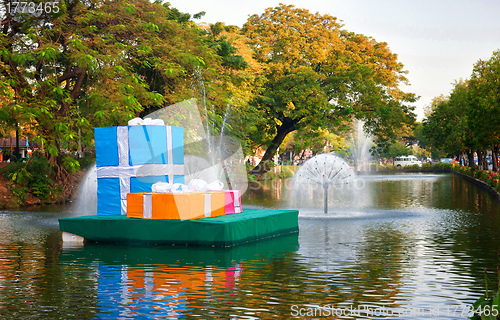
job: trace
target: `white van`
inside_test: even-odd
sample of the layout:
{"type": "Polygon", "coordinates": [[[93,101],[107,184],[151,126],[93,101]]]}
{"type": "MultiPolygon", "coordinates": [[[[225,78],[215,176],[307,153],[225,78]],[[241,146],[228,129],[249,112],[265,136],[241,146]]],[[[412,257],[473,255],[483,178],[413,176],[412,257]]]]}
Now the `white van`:
{"type": "Polygon", "coordinates": [[[417,165],[422,166],[422,162],[412,155],[408,156],[404,156],[396,157],[394,159],[394,165],[398,167],[403,167],[411,165],[417,165]]]}

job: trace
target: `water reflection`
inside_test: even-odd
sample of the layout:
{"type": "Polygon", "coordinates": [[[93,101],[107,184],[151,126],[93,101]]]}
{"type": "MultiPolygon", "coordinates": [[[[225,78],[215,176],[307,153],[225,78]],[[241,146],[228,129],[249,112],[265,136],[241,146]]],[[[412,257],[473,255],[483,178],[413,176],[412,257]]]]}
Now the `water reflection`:
{"type": "MultiPolygon", "coordinates": [[[[63,248],[56,218],[66,216],[65,212],[1,212],[0,218],[0,318],[101,319],[144,319],[149,318],[182,319],[237,318],[241,319],[296,318],[293,308],[314,308],[318,306],[388,308],[406,313],[391,316],[347,315],[329,317],[352,319],[466,319],[465,308],[484,292],[484,268],[488,268],[490,283],[495,282],[500,242],[499,205],[492,197],[458,177],[451,175],[413,175],[395,176],[376,175],[363,177],[366,187],[360,190],[357,208],[340,208],[333,215],[299,219],[300,233],[227,249],[161,246],[86,245],[79,248],[63,248]],[[438,316],[412,314],[409,310],[429,310],[439,308],[438,316]]],[[[285,207],[289,205],[290,194],[285,181],[269,183],[265,188],[249,189],[242,202],[247,205],[285,207]]]]}
{"type": "Polygon", "coordinates": [[[284,257],[298,250],[298,233],[284,236],[226,249],[220,248],[153,246],[89,245],[71,250],[64,250],[61,254],[61,262],[84,264],[96,269],[97,285],[97,318],[104,319],[139,318],[144,316],[156,318],[161,317],[184,318],[188,315],[196,316],[202,310],[205,315],[209,312],[224,314],[227,307],[238,303],[241,295],[240,290],[241,282],[247,271],[251,278],[252,270],[246,271],[244,266],[271,260],[276,256],[284,257]],[[226,306],[221,309],[215,306],[226,306]]]}

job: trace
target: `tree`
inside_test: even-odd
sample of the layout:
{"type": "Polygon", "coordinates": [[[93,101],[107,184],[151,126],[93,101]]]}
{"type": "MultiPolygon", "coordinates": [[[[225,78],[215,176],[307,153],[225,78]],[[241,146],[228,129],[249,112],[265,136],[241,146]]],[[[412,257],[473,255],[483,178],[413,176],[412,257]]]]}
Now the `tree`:
{"type": "Polygon", "coordinates": [[[486,150],[491,148],[492,154],[493,171],[498,171],[498,157],[500,146],[500,93],[499,89],[500,75],[500,51],[495,51],[488,61],[480,60],[475,63],[472,74],[469,80],[461,80],[455,83],[449,98],[440,97],[435,99],[424,123],[423,131],[432,146],[449,154],[467,153],[469,167],[474,165],[474,152],[476,152],[478,160],[478,166],[485,170],[489,169],[486,159],[486,150]]]}
{"type": "Polygon", "coordinates": [[[427,118],[423,123],[423,135],[427,138],[430,145],[435,148],[434,152],[439,150],[443,152],[447,155],[451,154],[456,155],[467,153],[469,160],[469,165],[474,165],[473,154],[476,147],[476,142],[470,130],[469,113],[470,97],[468,81],[460,80],[455,83],[452,91],[449,97],[442,96],[434,99],[431,106],[431,110],[428,114],[427,118]]]}
{"type": "Polygon", "coordinates": [[[412,154],[412,151],[404,142],[400,141],[396,141],[392,143],[386,148],[386,150],[379,156],[382,158],[390,159],[394,160],[393,158],[400,156],[407,156],[411,154],[412,154]]]}
{"type": "MultiPolygon", "coordinates": [[[[51,11],[44,9],[35,14],[11,12],[6,12],[6,1],[0,9],[5,13],[0,25],[0,94],[6,95],[12,92],[18,112],[22,113],[25,119],[31,119],[36,125],[38,134],[35,141],[42,145],[52,160],[58,164],[58,175],[61,179],[65,174],[61,167],[61,149],[76,150],[77,132],[81,132],[84,142],[90,143],[93,136],[92,127],[123,124],[146,108],[154,109],[172,101],[177,102],[191,96],[191,80],[195,69],[202,68],[214,76],[220,59],[206,42],[203,33],[190,21],[188,16],[157,2],[153,3],[145,0],[123,1],[88,1],[66,0],[53,3],[51,11]]],[[[7,108],[5,100],[0,99],[2,110],[7,108]]]]}
{"type": "Polygon", "coordinates": [[[254,138],[256,129],[254,125],[259,119],[259,114],[249,103],[256,95],[258,87],[258,77],[261,71],[261,65],[252,58],[252,52],[247,43],[246,38],[239,27],[233,26],[227,26],[221,22],[213,24],[200,26],[207,31],[207,40],[211,48],[214,48],[217,54],[221,59],[221,64],[217,71],[217,76],[210,80],[210,90],[207,96],[207,102],[210,106],[210,112],[214,110],[213,118],[220,119],[212,127],[220,129],[224,125],[224,132],[239,138],[246,154],[252,154],[252,150],[257,147],[254,138]],[[220,97],[225,97],[225,101],[221,101],[220,97]]]}
{"type": "MultiPolygon", "coordinates": [[[[254,57],[263,67],[262,77],[264,78],[259,95],[251,102],[262,116],[260,121],[256,126],[261,134],[256,137],[262,145],[267,146],[262,162],[272,159],[279,145],[289,133],[302,128],[322,128],[330,130],[339,125],[342,121],[353,117],[365,120],[367,128],[384,144],[394,138],[392,129],[404,122],[413,123],[414,117],[410,107],[403,104],[415,100],[415,95],[405,93],[398,89],[399,83],[406,81],[404,77],[403,65],[397,61],[397,56],[390,51],[386,43],[379,43],[371,38],[344,30],[336,18],[329,15],[313,14],[304,9],[298,9],[290,5],[282,5],[267,9],[264,14],[251,16],[243,29],[254,52],[254,57]]],[[[252,172],[259,173],[263,169],[257,168],[252,172]]]]}
{"type": "Polygon", "coordinates": [[[500,141],[500,92],[499,88],[500,78],[500,51],[496,51],[488,61],[479,60],[475,65],[469,83],[469,90],[468,94],[469,110],[468,120],[472,135],[477,144],[478,150],[480,154],[485,154],[482,150],[487,149],[491,149],[492,153],[493,170],[498,172],[498,160],[500,141]]]}

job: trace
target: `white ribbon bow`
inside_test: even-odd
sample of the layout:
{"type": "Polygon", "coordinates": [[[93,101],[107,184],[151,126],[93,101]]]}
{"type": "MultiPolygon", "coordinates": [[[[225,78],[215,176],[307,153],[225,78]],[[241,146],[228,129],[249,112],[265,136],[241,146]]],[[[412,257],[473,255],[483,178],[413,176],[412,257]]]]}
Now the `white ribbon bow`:
{"type": "Polygon", "coordinates": [[[188,186],[191,191],[197,191],[201,192],[212,191],[218,191],[223,190],[224,186],[222,182],[217,180],[213,182],[209,183],[203,180],[199,179],[195,179],[191,180],[188,186]]]}
{"type": "Polygon", "coordinates": [[[207,183],[206,181],[199,179],[193,179],[188,185],[177,183],[157,182],[152,185],[152,193],[177,193],[196,192],[217,191],[221,191],[224,187],[223,183],[219,181],[215,181],[211,183],[207,183]]]}
{"type": "Polygon", "coordinates": [[[129,126],[140,125],[165,125],[164,121],[161,119],[156,119],[148,118],[142,119],[138,117],[135,118],[130,120],[129,119],[128,124],[129,126]]]}

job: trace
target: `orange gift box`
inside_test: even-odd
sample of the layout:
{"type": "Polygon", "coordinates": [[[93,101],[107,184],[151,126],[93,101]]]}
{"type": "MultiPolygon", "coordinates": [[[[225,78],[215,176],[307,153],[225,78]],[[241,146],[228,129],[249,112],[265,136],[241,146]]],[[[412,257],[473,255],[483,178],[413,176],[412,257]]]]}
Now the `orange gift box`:
{"type": "Polygon", "coordinates": [[[155,219],[188,220],[204,218],[205,193],[156,193],[152,194],[152,218],[155,219]]]}
{"type": "Polygon", "coordinates": [[[166,219],[175,220],[189,220],[207,217],[221,216],[225,214],[224,208],[225,200],[224,192],[210,192],[206,193],[200,192],[191,192],[189,193],[131,193],[127,194],[127,218],[134,218],[166,219]]]}
{"type": "Polygon", "coordinates": [[[146,193],[128,193],[127,196],[127,217],[130,218],[144,218],[144,194],[146,193]]]}
{"type": "Polygon", "coordinates": [[[214,217],[221,216],[225,215],[225,193],[218,191],[210,192],[205,193],[205,207],[204,211],[205,217],[214,217]]]}

